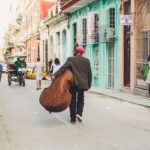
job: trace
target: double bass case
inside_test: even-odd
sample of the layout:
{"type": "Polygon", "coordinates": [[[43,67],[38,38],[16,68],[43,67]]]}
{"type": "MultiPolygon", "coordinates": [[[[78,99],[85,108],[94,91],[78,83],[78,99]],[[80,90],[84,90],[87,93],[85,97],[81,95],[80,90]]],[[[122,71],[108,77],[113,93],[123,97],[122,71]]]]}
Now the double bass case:
{"type": "Polygon", "coordinates": [[[73,76],[72,72],[68,69],[61,75],[53,81],[51,85],[43,90],[40,96],[40,103],[47,111],[52,112],[59,112],[63,111],[70,105],[72,96],[69,90],[71,86],[73,83],[73,76]]]}

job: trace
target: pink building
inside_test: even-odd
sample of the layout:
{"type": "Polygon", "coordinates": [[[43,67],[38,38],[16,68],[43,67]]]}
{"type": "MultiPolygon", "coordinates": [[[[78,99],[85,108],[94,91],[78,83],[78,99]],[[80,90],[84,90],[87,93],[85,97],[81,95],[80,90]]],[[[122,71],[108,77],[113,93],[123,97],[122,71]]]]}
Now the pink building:
{"type": "Polygon", "coordinates": [[[45,18],[48,14],[48,8],[50,8],[52,6],[53,2],[50,2],[46,0],[28,0],[25,5],[24,16],[23,28],[25,37],[26,48],[27,52],[27,61],[30,62],[36,62],[37,58],[40,57],[39,39],[40,35],[39,30],[39,25],[41,20],[45,18]]]}

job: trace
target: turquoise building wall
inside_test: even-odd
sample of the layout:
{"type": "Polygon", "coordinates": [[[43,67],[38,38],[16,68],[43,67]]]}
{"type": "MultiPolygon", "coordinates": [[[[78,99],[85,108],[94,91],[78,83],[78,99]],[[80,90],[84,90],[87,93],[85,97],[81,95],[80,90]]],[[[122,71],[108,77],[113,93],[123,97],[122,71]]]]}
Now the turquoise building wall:
{"type": "Polygon", "coordinates": [[[74,48],[74,23],[77,23],[77,42],[79,42],[79,45],[85,48],[87,53],[83,54],[90,59],[92,69],[93,77],[92,83],[93,87],[96,87],[118,89],[119,87],[119,39],[119,1],[117,0],[98,0],[81,9],[75,12],[70,15],[71,40],[71,50],[73,54],[74,48]],[[99,18],[98,25],[98,32],[99,36],[98,37],[99,41],[94,43],[90,42],[91,39],[88,32],[90,32],[89,27],[89,14],[93,14],[91,13],[97,14],[99,18]],[[115,20],[114,19],[115,24],[114,33],[115,31],[114,37],[109,40],[114,42],[108,42],[104,37],[104,30],[110,28],[110,9],[114,8],[115,12],[114,16],[115,20]],[[87,42],[88,43],[84,44],[80,42],[82,35],[83,28],[81,24],[83,18],[87,18],[87,42]],[[114,60],[109,57],[112,52],[112,55],[114,51],[114,60]],[[108,73],[112,72],[112,75],[108,73]]]}

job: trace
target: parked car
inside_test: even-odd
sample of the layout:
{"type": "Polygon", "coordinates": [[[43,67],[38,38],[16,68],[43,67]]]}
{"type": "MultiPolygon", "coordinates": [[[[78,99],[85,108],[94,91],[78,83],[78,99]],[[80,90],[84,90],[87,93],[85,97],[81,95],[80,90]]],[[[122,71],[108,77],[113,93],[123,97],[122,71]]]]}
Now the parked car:
{"type": "MultiPolygon", "coordinates": [[[[33,71],[34,66],[35,68],[35,63],[27,63],[26,72],[26,78],[31,79],[35,79],[36,77],[35,71],[34,73],[33,71]]],[[[43,75],[43,79],[46,79],[47,73],[46,74],[46,69],[44,66],[43,75]]]]}

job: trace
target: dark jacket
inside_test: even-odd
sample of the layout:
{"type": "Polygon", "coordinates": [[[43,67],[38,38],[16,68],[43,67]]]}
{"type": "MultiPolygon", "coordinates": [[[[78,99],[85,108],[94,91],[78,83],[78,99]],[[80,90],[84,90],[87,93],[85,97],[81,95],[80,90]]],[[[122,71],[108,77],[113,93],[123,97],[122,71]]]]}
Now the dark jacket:
{"type": "Polygon", "coordinates": [[[75,84],[77,87],[82,89],[87,90],[91,87],[92,77],[92,73],[91,69],[90,62],[87,58],[80,56],[82,55],[76,55],[78,56],[70,57],[69,57],[64,65],[54,74],[56,78],[60,75],[65,71],[68,69],[70,69],[72,72],[74,76],[75,84]]]}

